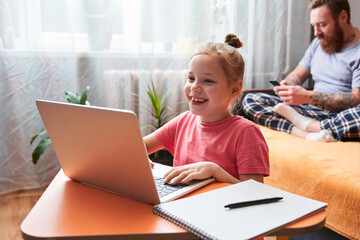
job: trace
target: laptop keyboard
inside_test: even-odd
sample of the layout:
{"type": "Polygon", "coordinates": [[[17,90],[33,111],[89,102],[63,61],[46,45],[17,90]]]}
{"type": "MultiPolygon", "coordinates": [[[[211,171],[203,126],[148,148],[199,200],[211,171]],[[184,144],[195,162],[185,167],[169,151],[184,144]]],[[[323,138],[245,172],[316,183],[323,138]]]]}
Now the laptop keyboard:
{"type": "Polygon", "coordinates": [[[160,198],[176,191],[184,187],[185,186],[184,184],[180,184],[174,185],[165,184],[162,178],[154,176],[156,186],[159,194],[160,198]]]}

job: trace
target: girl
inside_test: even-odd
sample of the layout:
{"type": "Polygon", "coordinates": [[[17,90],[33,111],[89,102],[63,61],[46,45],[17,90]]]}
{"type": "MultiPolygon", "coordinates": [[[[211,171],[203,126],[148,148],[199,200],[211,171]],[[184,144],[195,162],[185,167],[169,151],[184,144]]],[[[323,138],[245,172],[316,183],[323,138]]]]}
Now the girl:
{"type": "Polygon", "coordinates": [[[268,147],[258,127],[251,122],[237,115],[232,115],[230,108],[231,104],[241,95],[244,70],[244,60],[236,48],[240,48],[242,44],[235,34],[228,34],[225,39],[225,43],[208,42],[199,46],[190,60],[187,83],[185,84],[184,91],[190,110],[181,114],[173,119],[161,128],[145,137],[144,141],[148,152],[150,154],[165,147],[174,157],[174,168],[164,175],[164,182],[172,184],[186,183],[194,179],[202,179],[213,177],[220,182],[235,183],[249,179],[253,179],[263,183],[263,176],[269,175],[269,164],[268,147]]]}

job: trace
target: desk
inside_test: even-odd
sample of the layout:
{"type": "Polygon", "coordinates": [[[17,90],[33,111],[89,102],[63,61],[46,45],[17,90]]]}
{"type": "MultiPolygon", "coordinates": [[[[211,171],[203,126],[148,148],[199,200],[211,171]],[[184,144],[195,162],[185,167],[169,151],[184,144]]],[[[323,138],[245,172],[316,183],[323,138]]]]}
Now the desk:
{"type": "MultiPolygon", "coordinates": [[[[198,239],[197,237],[188,232],[184,229],[152,213],[153,206],[123,197],[70,180],[65,175],[61,169],[54,179],[36,204],[21,224],[21,229],[23,237],[30,240],[47,238],[54,239],[60,238],[65,239],[140,239],[198,239]]],[[[292,235],[303,234],[315,231],[323,227],[326,216],[325,210],[284,228],[270,235],[292,235]]],[[[213,183],[204,187],[189,195],[197,194],[203,192],[228,185],[224,183],[213,183]]]]}

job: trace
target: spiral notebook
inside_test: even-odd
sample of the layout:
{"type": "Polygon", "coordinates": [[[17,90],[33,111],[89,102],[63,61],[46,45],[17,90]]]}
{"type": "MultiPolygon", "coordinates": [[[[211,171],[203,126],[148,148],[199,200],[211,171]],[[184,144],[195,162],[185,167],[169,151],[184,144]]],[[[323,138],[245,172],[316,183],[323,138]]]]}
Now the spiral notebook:
{"type": "Polygon", "coordinates": [[[190,232],[202,239],[252,239],[269,234],[291,223],[316,213],[326,208],[328,204],[300,196],[251,180],[243,182],[197,195],[154,206],[153,212],[165,218],[186,229],[190,232]],[[281,197],[284,199],[276,202],[233,209],[223,207],[230,203],[268,198],[281,197]]]}

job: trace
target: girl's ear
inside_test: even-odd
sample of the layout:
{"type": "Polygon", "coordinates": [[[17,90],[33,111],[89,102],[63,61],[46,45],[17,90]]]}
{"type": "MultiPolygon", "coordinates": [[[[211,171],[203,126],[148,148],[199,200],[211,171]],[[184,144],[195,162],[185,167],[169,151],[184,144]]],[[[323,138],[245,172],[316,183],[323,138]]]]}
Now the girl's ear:
{"type": "Polygon", "coordinates": [[[237,96],[241,93],[242,89],[242,85],[243,81],[241,80],[239,80],[235,83],[234,84],[232,90],[232,95],[237,96]]]}

